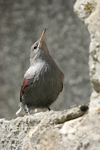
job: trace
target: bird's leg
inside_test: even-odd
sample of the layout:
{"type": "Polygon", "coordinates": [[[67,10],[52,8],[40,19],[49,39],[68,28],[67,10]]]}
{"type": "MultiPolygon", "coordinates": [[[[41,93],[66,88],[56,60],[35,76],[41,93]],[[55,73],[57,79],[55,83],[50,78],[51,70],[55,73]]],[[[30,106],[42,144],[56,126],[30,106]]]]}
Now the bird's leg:
{"type": "Polygon", "coordinates": [[[30,115],[30,113],[29,109],[27,105],[25,105],[24,108],[25,112],[29,115],[30,115]]]}
{"type": "Polygon", "coordinates": [[[19,115],[22,110],[22,107],[20,107],[20,108],[16,113],[17,117],[19,115]]]}
{"type": "Polygon", "coordinates": [[[50,107],[47,107],[49,111],[51,110],[50,107]]]}

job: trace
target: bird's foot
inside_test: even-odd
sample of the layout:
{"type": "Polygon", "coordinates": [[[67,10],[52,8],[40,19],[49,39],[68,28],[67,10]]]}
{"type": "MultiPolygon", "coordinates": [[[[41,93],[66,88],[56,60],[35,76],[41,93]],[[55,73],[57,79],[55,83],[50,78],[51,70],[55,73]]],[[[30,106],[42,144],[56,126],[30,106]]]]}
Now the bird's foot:
{"type": "Polygon", "coordinates": [[[50,107],[47,107],[49,111],[51,110],[50,107]]]}
{"type": "Polygon", "coordinates": [[[27,105],[25,105],[24,108],[25,112],[29,115],[30,115],[30,111],[27,105]]]}

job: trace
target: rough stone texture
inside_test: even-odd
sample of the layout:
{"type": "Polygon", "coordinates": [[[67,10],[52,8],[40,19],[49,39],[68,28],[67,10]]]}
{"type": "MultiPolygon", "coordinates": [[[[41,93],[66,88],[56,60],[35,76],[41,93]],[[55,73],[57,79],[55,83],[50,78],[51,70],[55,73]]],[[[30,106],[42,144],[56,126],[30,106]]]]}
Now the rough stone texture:
{"type": "MultiPolygon", "coordinates": [[[[59,131],[59,128],[61,128],[64,122],[69,120],[74,119],[81,116],[85,113],[85,111],[81,111],[80,108],[76,107],[69,110],[60,112],[61,111],[55,112],[57,111],[49,111],[45,112],[37,113],[32,116],[32,115],[29,116],[19,117],[10,121],[8,121],[4,119],[0,119],[0,150],[11,150],[9,149],[16,150],[20,150],[22,146],[22,140],[23,142],[23,149],[25,149],[27,150],[32,148],[29,148],[29,141],[26,140],[30,140],[29,137],[29,136],[33,136],[32,142],[33,140],[34,142],[34,144],[32,143],[33,147],[37,145],[40,140],[41,140],[42,143],[42,138],[44,139],[43,134],[41,134],[45,131],[46,132],[45,139],[47,142],[46,144],[44,143],[46,146],[46,150],[47,148],[48,144],[48,135],[53,137],[52,138],[49,142],[52,145],[50,145],[52,148],[53,143],[51,143],[53,138],[55,139],[56,138],[56,142],[58,141],[58,137],[59,133],[57,133],[54,137],[54,131],[59,131]],[[37,133],[33,133],[36,132],[37,130],[37,133]],[[22,139],[25,138],[24,140],[22,139]]],[[[59,136],[59,140],[61,140],[60,138],[59,136]]],[[[54,142],[53,142],[56,144],[58,144],[54,142]]],[[[40,148],[42,146],[41,144],[40,148]]],[[[56,146],[59,147],[59,145],[56,146]]]]}
{"type": "Polygon", "coordinates": [[[99,150],[100,148],[100,114],[93,112],[94,113],[87,114],[84,116],[80,118],[66,122],[64,124],[62,128],[62,124],[57,124],[53,126],[52,125],[50,126],[44,122],[40,125],[34,129],[31,129],[30,131],[24,139],[23,142],[22,150],[36,150],[34,149],[43,150],[82,150],[99,150]],[[95,129],[94,126],[94,121],[95,123],[95,129]]]}
{"type": "Polygon", "coordinates": [[[65,123],[61,130],[61,132],[63,135],[63,141],[66,142],[62,145],[66,145],[66,150],[68,149],[69,150],[73,149],[74,150],[99,150],[100,148],[100,125],[99,127],[100,121],[100,112],[94,112],[96,111],[89,113],[82,117],[65,123]],[[68,141],[69,143],[69,144],[67,143],[68,141]]]}
{"type": "Polygon", "coordinates": [[[87,29],[81,21],[73,11],[73,7],[75,0],[32,0],[26,1],[28,0],[18,0],[16,1],[12,0],[6,1],[0,0],[0,86],[3,88],[0,88],[0,117],[3,117],[7,119],[11,119],[15,117],[15,113],[18,109],[20,89],[21,83],[22,85],[23,76],[29,65],[29,58],[30,48],[33,43],[39,38],[44,28],[47,27],[47,31],[45,36],[48,47],[52,56],[64,73],[65,74],[64,89],[58,99],[51,107],[52,109],[57,110],[61,110],[66,109],[75,104],[77,105],[82,104],[86,104],[89,100],[90,95],[92,90],[90,83],[88,65],[88,57],[89,35],[87,29]]]}
{"type": "Polygon", "coordinates": [[[15,150],[66,150],[99,150],[100,148],[100,111],[95,111],[87,113],[84,111],[83,113],[79,108],[75,107],[67,111],[55,112],[56,111],[44,112],[38,113],[32,116],[32,115],[29,116],[19,117],[13,120],[9,121],[8,121],[4,119],[0,119],[0,135],[1,133],[0,140],[0,149],[3,150],[10,150],[8,149],[15,150]],[[86,114],[83,116],[81,115],[86,114]]]}
{"type": "Polygon", "coordinates": [[[82,21],[84,22],[87,27],[90,34],[90,40],[89,57],[89,65],[90,75],[90,79],[92,83],[94,90],[91,96],[90,101],[90,108],[89,110],[91,111],[100,109],[100,1],[98,0],[77,0],[76,5],[75,3],[74,9],[77,14],[82,21]]]}

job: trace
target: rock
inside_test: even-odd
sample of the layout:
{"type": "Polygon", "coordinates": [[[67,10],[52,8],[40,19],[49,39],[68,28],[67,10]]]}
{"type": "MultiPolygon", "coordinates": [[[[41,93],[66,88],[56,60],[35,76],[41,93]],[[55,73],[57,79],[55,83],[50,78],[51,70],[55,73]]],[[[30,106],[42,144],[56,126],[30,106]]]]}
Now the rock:
{"type": "Polygon", "coordinates": [[[80,150],[78,149],[87,150],[99,150],[100,148],[100,125],[99,127],[100,119],[100,112],[94,112],[96,111],[89,113],[82,117],[65,123],[61,130],[61,132],[63,135],[63,141],[69,141],[68,150],[70,150],[72,146],[73,148],[73,150],[80,150]]]}
{"type": "Polygon", "coordinates": [[[0,149],[3,150],[10,150],[8,149],[17,150],[36,150],[34,149],[43,150],[47,149],[50,150],[73,150],[80,150],[78,149],[87,150],[99,150],[100,144],[100,125],[99,127],[100,121],[100,111],[95,111],[87,113],[84,111],[80,111],[80,107],[76,107],[69,110],[61,111],[50,111],[38,113],[29,116],[19,117],[10,121],[8,121],[4,119],[0,119],[0,134],[1,132],[0,141],[0,149]]]}
{"type": "Polygon", "coordinates": [[[87,27],[90,34],[90,40],[89,57],[89,63],[90,79],[92,83],[94,90],[91,96],[90,101],[90,107],[89,111],[92,111],[100,109],[100,91],[100,1],[98,0],[77,0],[75,6],[74,4],[74,9],[77,14],[82,21],[84,22],[87,27]]]}
{"type": "Polygon", "coordinates": [[[87,112],[81,110],[79,107],[75,107],[71,109],[66,111],[50,111],[37,113],[33,115],[21,117],[19,117],[10,121],[8,121],[4,119],[0,119],[0,134],[3,136],[0,136],[0,149],[4,150],[8,150],[13,149],[11,150],[17,149],[15,150],[20,150],[21,148],[25,150],[31,149],[31,146],[34,150],[36,146],[39,149],[43,148],[42,147],[47,149],[49,143],[49,148],[53,148],[54,145],[54,149],[56,149],[60,147],[63,147],[61,140],[62,140],[59,130],[60,130],[64,123],[65,122],[79,117],[85,114],[87,112]],[[32,144],[31,142],[32,140],[32,144]]]}
{"type": "Polygon", "coordinates": [[[100,125],[99,127],[100,121],[100,114],[98,112],[94,112],[92,113],[87,114],[84,116],[80,117],[80,118],[65,122],[64,124],[54,124],[53,126],[49,124],[51,122],[46,123],[46,121],[41,122],[36,128],[30,130],[29,132],[24,139],[22,145],[22,150],[28,150],[33,149],[44,150],[46,149],[51,150],[80,150],[78,149],[87,150],[99,150],[100,148],[100,125]],[[95,129],[94,126],[94,122],[95,124],[95,129]]]}

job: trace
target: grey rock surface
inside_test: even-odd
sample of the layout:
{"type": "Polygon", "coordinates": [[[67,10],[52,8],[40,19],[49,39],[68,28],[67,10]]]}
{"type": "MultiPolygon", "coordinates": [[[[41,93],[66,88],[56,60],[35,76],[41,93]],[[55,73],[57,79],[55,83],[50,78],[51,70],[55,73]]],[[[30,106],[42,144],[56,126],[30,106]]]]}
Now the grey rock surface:
{"type": "Polygon", "coordinates": [[[61,111],[51,111],[43,112],[28,116],[20,117],[17,118],[10,121],[8,121],[4,119],[0,119],[0,134],[1,132],[0,141],[0,149],[3,150],[10,150],[8,149],[17,150],[36,150],[34,149],[43,150],[72,150],[81,150],[79,149],[86,150],[99,150],[100,146],[100,111],[95,111],[87,113],[85,112],[87,111],[81,111],[80,108],[76,107],[69,110],[61,111]]]}
{"type": "Polygon", "coordinates": [[[29,65],[29,58],[30,48],[33,43],[39,38],[44,28],[47,28],[46,36],[45,39],[49,50],[53,58],[57,63],[64,73],[65,77],[64,86],[64,90],[60,95],[58,99],[51,107],[52,109],[57,110],[61,110],[66,109],[75,104],[85,104],[89,102],[89,99],[92,88],[90,84],[88,65],[88,56],[89,38],[89,34],[86,28],[83,23],[79,20],[77,16],[73,11],[73,6],[76,0],[66,0],[68,1],[60,0],[46,0],[48,1],[43,0],[39,1],[40,0],[31,0],[29,1],[25,0],[15,1],[11,0],[7,1],[0,1],[0,84],[2,88],[0,90],[0,117],[3,117],[7,119],[15,118],[15,113],[18,109],[19,98],[21,83],[22,85],[23,76],[29,65]]]}
{"type": "Polygon", "coordinates": [[[70,121],[65,123],[61,130],[61,132],[63,135],[63,141],[68,141],[62,145],[66,145],[66,150],[68,149],[69,150],[73,149],[74,150],[99,150],[100,148],[100,125],[99,127],[100,119],[100,112],[98,112],[94,111],[80,118],[73,120],[70,121]],[[68,142],[70,143],[68,144],[67,142],[68,142]]]}
{"type": "Polygon", "coordinates": [[[75,3],[74,9],[77,14],[82,21],[84,22],[87,27],[90,34],[90,40],[89,57],[89,63],[90,79],[92,83],[94,90],[91,96],[90,101],[90,109],[88,110],[92,111],[96,110],[100,110],[100,1],[98,0],[77,0],[76,5],[75,3]]]}
{"type": "MultiPolygon", "coordinates": [[[[56,138],[56,142],[58,141],[61,140],[60,137],[59,132],[58,132],[61,127],[63,126],[64,122],[77,118],[85,114],[86,111],[80,111],[82,110],[78,107],[76,107],[69,110],[61,111],[50,111],[37,113],[33,115],[21,117],[19,117],[10,121],[8,121],[4,119],[0,119],[0,150],[10,150],[10,149],[14,150],[27,149],[25,150],[32,149],[29,147],[30,141],[31,140],[35,142],[33,143],[31,143],[34,150],[35,148],[38,143],[40,140],[40,143],[44,140],[47,140],[46,147],[47,150],[48,143],[47,145],[48,141],[51,145],[51,148],[54,148],[52,147],[55,142],[55,140],[54,143],[51,143],[53,138],[54,139],[56,138]],[[57,131],[58,133],[54,136],[55,131],[57,131]],[[49,138],[48,140],[49,136],[53,136],[49,138]],[[59,140],[58,139],[58,134],[59,136],[59,140]],[[32,139],[30,139],[31,137],[32,135],[32,139]],[[46,135],[45,133],[43,132],[46,132],[46,135]],[[44,135],[44,133],[45,134],[45,138],[44,135]]],[[[43,148],[45,147],[40,144],[39,148],[43,148]]],[[[62,144],[59,143],[61,147],[62,144]]],[[[59,145],[56,146],[59,147],[59,145]]]]}

